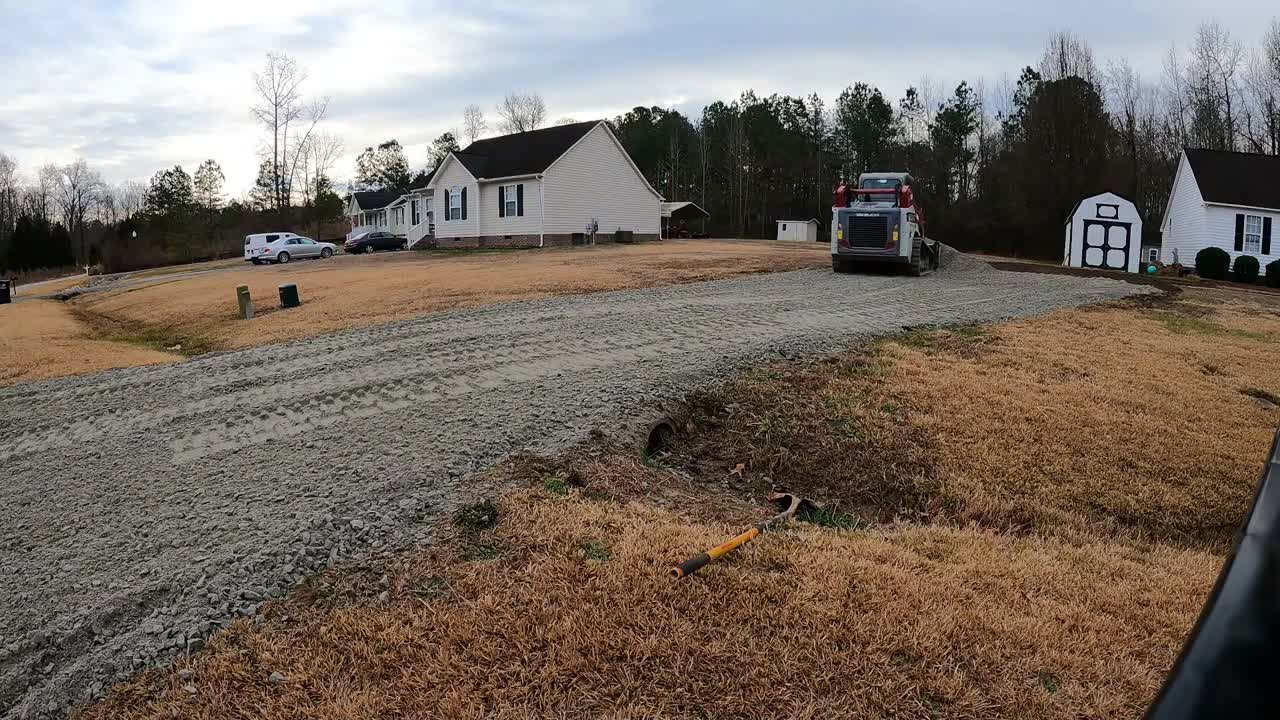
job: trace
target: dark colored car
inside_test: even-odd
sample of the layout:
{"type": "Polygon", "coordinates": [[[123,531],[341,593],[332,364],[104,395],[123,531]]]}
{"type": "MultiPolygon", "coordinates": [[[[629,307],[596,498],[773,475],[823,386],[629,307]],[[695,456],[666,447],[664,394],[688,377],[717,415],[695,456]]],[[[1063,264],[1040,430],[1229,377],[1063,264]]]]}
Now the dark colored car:
{"type": "Polygon", "coordinates": [[[370,253],[382,250],[400,250],[406,247],[406,239],[383,231],[363,233],[352,237],[344,243],[344,250],[348,253],[370,253]]]}

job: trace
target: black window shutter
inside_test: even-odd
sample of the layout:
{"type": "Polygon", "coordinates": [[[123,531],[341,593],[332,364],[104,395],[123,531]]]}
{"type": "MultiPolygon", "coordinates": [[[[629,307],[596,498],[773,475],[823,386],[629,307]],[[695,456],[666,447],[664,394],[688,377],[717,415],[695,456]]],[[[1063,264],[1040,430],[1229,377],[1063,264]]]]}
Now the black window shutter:
{"type": "Polygon", "coordinates": [[[445,221],[452,219],[449,211],[450,205],[450,193],[447,189],[443,191],[443,204],[446,210],[445,221]]]}
{"type": "Polygon", "coordinates": [[[1242,214],[1236,214],[1235,233],[1235,238],[1234,247],[1235,251],[1240,252],[1244,250],[1244,234],[1245,216],[1242,214]]]}
{"type": "Polygon", "coordinates": [[[1272,217],[1263,217],[1263,223],[1261,249],[1262,255],[1271,255],[1271,241],[1272,221],[1272,217]]]}
{"type": "Polygon", "coordinates": [[[498,195],[499,217],[505,217],[505,186],[500,185],[498,189],[498,195]]]}
{"type": "Polygon", "coordinates": [[[467,187],[464,186],[460,192],[461,214],[461,220],[467,220],[467,187]]]}
{"type": "Polygon", "coordinates": [[[517,216],[524,217],[524,184],[522,183],[516,186],[517,192],[517,216]]]}

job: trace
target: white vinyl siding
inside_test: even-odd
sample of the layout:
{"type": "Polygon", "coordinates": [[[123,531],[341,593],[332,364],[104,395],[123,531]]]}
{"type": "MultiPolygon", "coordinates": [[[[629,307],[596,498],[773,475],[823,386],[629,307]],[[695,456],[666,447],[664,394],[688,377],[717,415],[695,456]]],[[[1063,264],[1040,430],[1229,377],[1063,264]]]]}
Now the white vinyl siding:
{"type": "MultiPolygon", "coordinates": [[[[610,234],[619,229],[645,234],[657,235],[660,231],[661,202],[637,173],[622,150],[612,139],[603,125],[598,125],[547,170],[544,187],[546,220],[545,232],[555,234],[581,233],[588,222],[594,218],[599,221],[599,233],[610,234]]],[[[525,192],[526,217],[530,206],[530,189],[527,185],[525,192]]]]}
{"type": "MultiPolygon", "coordinates": [[[[1271,212],[1210,205],[1204,208],[1205,213],[1204,234],[1205,241],[1199,247],[1215,246],[1227,251],[1231,258],[1233,267],[1236,258],[1242,255],[1252,255],[1258,259],[1261,274],[1265,274],[1267,264],[1280,258],[1280,246],[1277,245],[1276,228],[1280,226],[1280,212],[1271,212]],[[1248,238],[1246,237],[1245,252],[1235,252],[1236,215],[1246,215],[1246,229],[1248,229],[1247,216],[1272,217],[1272,237],[1269,255],[1262,255],[1260,246],[1255,250],[1249,250],[1248,238]]],[[[1183,261],[1184,265],[1193,266],[1196,248],[1183,261]]]]}
{"type": "Polygon", "coordinates": [[[451,157],[445,161],[442,170],[438,172],[431,185],[434,190],[432,200],[440,199],[440,211],[438,217],[434,218],[436,230],[435,235],[439,238],[473,237],[478,234],[478,192],[475,179],[460,162],[451,157]],[[446,191],[451,194],[454,187],[459,188],[467,187],[467,220],[453,220],[448,216],[449,208],[443,204],[446,191]]]}
{"type": "Polygon", "coordinates": [[[1174,263],[1174,250],[1177,250],[1177,261],[1185,266],[1193,266],[1196,253],[1205,246],[1216,245],[1230,252],[1233,248],[1234,238],[1234,225],[1224,236],[1211,240],[1206,234],[1206,207],[1185,153],[1181,159],[1176,181],[1166,215],[1163,222],[1161,261],[1165,263],[1174,263]]]}
{"type": "Polygon", "coordinates": [[[539,181],[531,178],[514,183],[484,183],[480,190],[480,234],[486,236],[527,235],[537,235],[542,232],[541,215],[539,204],[539,181]],[[515,202],[516,185],[524,185],[524,216],[512,216],[500,217],[498,210],[498,190],[500,185],[506,187],[511,196],[508,208],[515,202]]]}

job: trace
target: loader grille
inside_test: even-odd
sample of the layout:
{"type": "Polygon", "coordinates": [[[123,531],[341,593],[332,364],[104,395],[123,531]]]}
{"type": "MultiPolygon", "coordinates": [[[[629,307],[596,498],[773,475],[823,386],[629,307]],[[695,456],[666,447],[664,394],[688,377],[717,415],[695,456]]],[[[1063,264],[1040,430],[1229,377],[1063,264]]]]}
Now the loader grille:
{"type": "Polygon", "coordinates": [[[888,239],[888,217],[884,216],[870,217],[851,216],[847,217],[846,238],[848,244],[851,248],[882,249],[886,247],[888,239]]]}

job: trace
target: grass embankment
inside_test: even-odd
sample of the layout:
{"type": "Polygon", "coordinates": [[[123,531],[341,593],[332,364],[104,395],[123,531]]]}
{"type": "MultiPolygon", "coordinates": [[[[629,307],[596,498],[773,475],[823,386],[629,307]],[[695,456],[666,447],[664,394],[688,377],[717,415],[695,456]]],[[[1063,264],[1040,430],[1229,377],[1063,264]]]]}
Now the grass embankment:
{"type": "MultiPolygon", "coordinates": [[[[140,271],[119,280],[119,287],[71,299],[72,313],[59,313],[60,321],[39,329],[39,337],[51,348],[79,347],[78,353],[53,352],[30,342],[30,331],[6,328],[6,371],[0,371],[0,385],[178,359],[213,351],[239,349],[411,318],[437,311],[550,296],[657,286],[824,266],[823,247],[780,243],[712,241],[670,241],[661,243],[522,251],[475,250],[386,253],[313,262],[301,261],[279,266],[252,267],[237,259],[140,271]],[[278,285],[296,282],[304,305],[286,312],[278,310],[278,285]],[[250,287],[255,306],[255,319],[240,321],[234,290],[242,283],[250,287]],[[168,352],[163,360],[148,351],[168,352]],[[103,341],[96,345],[83,344],[88,339],[103,341]]],[[[40,290],[49,293],[83,281],[69,280],[40,290]]],[[[22,311],[34,318],[45,317],[25,302],[22,311]]]]}
{"type": "Polygon", "coordinates": [[[518,489],[459,515],[445,543],[357,569],[329,572],[270,608],[263,623],[238,622],[180,668],[141,676],[83,714],[83,718],[355,717],[922,717],[1027,718],[1134,717],[1151,700],[1207,594],[1235,526],[1241,521],[1280,410],[1257,394],[1280,394],[1268,362],[1280,333],[1280,312],[1271,306],[1221,293],[1188,294],[1176,303],[1077,310],[993,327],[914,331],[825,361],[778,363],[744,375],[697,399],[671,452],[643,460],[609,447],[582,448],[556,459],[515,461],[501,471],[518,489]],[[767,515],[758,493],[775,483],[828,502],[827,524],[803,524],[757,541],[685,582],[667,578],[670,565],[767,515]]]}
{"type": "Polygon", "coordinates": [[[31,300],[20,303],[0,305],[0,386],[21,382],[47,379],[72,374],[92,373],[109,369],[181,361],[182,356],[152,347],[118,343],[100,338],[82,324],[65,304],[49,300],[31,300]]]}

